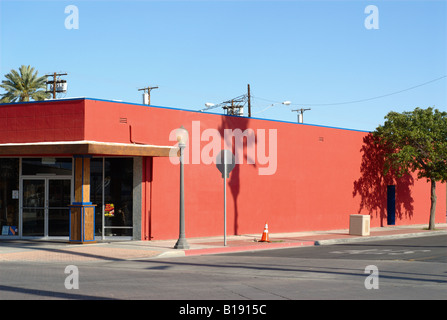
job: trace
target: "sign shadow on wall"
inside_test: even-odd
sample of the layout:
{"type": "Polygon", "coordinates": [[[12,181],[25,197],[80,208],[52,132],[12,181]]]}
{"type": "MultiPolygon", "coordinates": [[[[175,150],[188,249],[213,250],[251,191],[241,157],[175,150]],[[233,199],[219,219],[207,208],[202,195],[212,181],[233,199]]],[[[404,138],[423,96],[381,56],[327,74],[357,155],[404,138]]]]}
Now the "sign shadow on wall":
{"type": "MultiPolygon", "coordinates": [[[[225,136],[224,131],[226,129],[238,129],[244,132],[249,128],[250,119],[248,118],[236,116],[224,116],[222,119],[222,124],[218,128],[219,131],[225,139],[225,146],[232,146],[232,152],[237,156],[239,151],[244,153],[242,157],[244,161],[242,164],[246,164],[249,163],[256,168],[256,164],[255,159],[251,159],[247,152],[247,149],[255,147],[251,143],[257,144],[256,142],[252,142],[251,139],[244,138],[245,144],[244,142],[242,150],[235,150],[236,146],[236,142],[233,136],[225,136]]],[[[229,187],[233,198],[234,206],[234,234],[238,235],[238,219],[239,215],[238,202],[238,198],[240,191],[240,165],[236,160],[236,164],[229,177],[229,187]]],[[[257,141],[256,133],[252,133],[255,135],[255,141],[257,141]]]]}
{"type": "Polygon", "coordinates": [[[411,193],[411,188],[414,184],[414,179],[411,175],[407,174],[398,179],[391,171],[388,174],[384,175],[385,154],[384,150],[375,140],[371,132],[363,138],[363,145],[360,151],[362,152],[362,158],[360,170],[361,175],[353,184],[353,198],[359,196],[361,199],[358,213],[367,211],[370,216],[380,219],[380,227],[387,223],[387,192],[388,186],[395,185],[395,208],[396,219],[399,220],[405,217],[409,219],[413,218],[413,199],[411,193]]]}

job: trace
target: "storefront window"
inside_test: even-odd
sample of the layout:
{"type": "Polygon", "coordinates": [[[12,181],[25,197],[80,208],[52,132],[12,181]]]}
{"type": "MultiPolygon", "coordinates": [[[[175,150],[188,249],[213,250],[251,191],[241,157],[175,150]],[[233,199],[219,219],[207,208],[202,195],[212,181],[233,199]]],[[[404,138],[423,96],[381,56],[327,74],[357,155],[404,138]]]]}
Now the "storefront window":
{"type": "Polygon", "coordinates": [[[133,222],[132,216],[133,200],[133,158],[93,158],[91,162],[91,176],[90,180],[91,186],[91,202],[97,205],[95,231],[96,236],[122,236],[131,237],[133,222]]]}
{"type": "Polygon", "coordinates": [[[57,158],[48,157],[44,158],[22,158],[22,175],[36,175],[40,174],[61,175],[66,175],[68,176],[72,174],[72,158],[57,158]]]}
{"type": "Polygon", "coordinates": [[[105,209],[109,208],[109,212],[105,211],[105,225],[106,235],[117,236],[132,236],[132,228],[128,228],[133,226],[132,216],[133,196],[132,192],[133,188],[133,158],[105,158],[104,169],[105,167],[104,192],[104,201],[105,209]]]}
{"type": "Polygon", "coordinates": [[[103,158],[92,158],[90,164],[90,201],[96,205],[95,214],[95,236],[102,236],[103,234],[103,199],[102,201],[103,193],[103,158]]]}
{"type": "Polygon", "coordinates": [[[4,158],[0,158],[0,224],[1,236],[18,236],[19,211],[19,159],[4,158]]]}

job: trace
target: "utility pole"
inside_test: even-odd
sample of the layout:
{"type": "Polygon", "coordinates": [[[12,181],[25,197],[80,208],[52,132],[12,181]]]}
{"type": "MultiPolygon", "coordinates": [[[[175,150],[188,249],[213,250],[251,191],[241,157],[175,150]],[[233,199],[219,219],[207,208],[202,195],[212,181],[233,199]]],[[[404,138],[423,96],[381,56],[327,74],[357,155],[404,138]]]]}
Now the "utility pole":
{"type": "Polygon", "coordinates": [[[158,85],[157,87],[149,87],[138,89],[138,91],[144,91],[143,96],[143,104],[144,104],[150,105],[150,94],[151,90],[156,89],[158,89],[158,85]],[[145,98],[146,97],[145,94],[147,94],[147,102],[145,98]]]}
{"type": "Polygon", "coordinates": [[[251,117],[251,102],[250,83],[247,86],[247,93],[227,101],[217,104],[209,103],[205,103],[206,108],[199,111],[203,111],[216,108],[221,107],[227,115],[243,116],[245,104],[248,102],[248,117],[251,117]]]}
{"type": "Polygon", "coordinates": [[[235,102],[238,103],[243,103],[244,101],[243,102],[244,97],[242,95],[242,98],[238,97],[228,101],[224,102],[226,104],[232,104],[230,105],[226,105],[222,107],[226,112],[227,115],[232,115],[241,116],[243,113],[243,105],[241,104],[235,104],[235,102]]]}
{"type": "Polygon", "coordinates": [[[306,109],[301,108],[301,109],[292,110],[292,112],[299,112],[298,115],[298,123],[303,123],[303,115],[304,111],[311,110],[310,108],[306,109]]]}
{"type": "Polygon", "coordinates": [[[67,75],[67,73],[57,73],[55,72],[52,74],[45,75],[47,78],[52,76],[53,78],[53,80],[52,81],[48,81],[48,78],[46,84],[51,84],[52,86],[52,90],[48,90],[45,92],[51,92],[53,95],[53,99],[56,99],[56,92],[65,92],[66,90],[66,80],[57,80],[57,77],[60,76],[67,75]],[[57,85],[58,83],[62,84],[62,88],[61,89],[57,89],[57,85]]]}
{"type": "Polygon", "coordinates": [[[250,84],[247,85],[248,93],[247,91],[248,105],[248,117],[251,117],[251,101],[250,88],[250,84]]]}

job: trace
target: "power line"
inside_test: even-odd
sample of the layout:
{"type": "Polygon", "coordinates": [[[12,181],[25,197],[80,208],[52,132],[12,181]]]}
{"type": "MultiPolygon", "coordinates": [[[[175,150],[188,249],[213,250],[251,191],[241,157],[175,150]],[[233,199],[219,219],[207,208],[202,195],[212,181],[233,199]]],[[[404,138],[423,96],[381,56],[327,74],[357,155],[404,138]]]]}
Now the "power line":
{"type": "MultiPolygon", "coordinates": [[[[434,82],[438,81],[447,77],[447,75],[445,75],[435,79],[416,85],[405,89],[386,94],[369,98],[349,101],[342,102],[328,103],[294,103],[294,105],[320,106],[324,106],[339,105],[356,103],[374,100],[394,95],[414,89],[434,82]]],[[[278,102],[271,100],[267,99],[258,97],[252,95],[254,98],[270,102],[278,102]]]]}

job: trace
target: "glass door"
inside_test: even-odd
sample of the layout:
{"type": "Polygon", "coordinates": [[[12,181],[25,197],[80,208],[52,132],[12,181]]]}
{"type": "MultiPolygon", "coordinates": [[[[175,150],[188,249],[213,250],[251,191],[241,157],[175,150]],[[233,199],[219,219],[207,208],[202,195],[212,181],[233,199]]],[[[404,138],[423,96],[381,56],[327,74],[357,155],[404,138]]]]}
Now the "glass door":
{"type": "Polygon", "coordinates": [[[48,236],[52,237],[53,236],[69,236],[69,209],[68,205],[70,204],[71,196],[71,179],[47,179],[48,189],[48,202],[47,200],[48,205],[47,209],[48,215],[48,236]]]}
{"type": "Polygon", "coordinates": [[[22,194],[23,203],[22,214],[22,236],[26,236],[41,237],[45,236],[45,203],[46,195],[45,191],[46,179],[23,179],[22,186],[23,193],[22,194]]]}
{"type": "Polygon", "coordinates": [[[71,178],[52,177],[38,178],[22,178],[22,236],[27,237],[69,237],[69,205],[71,201],[71,178]]]}

